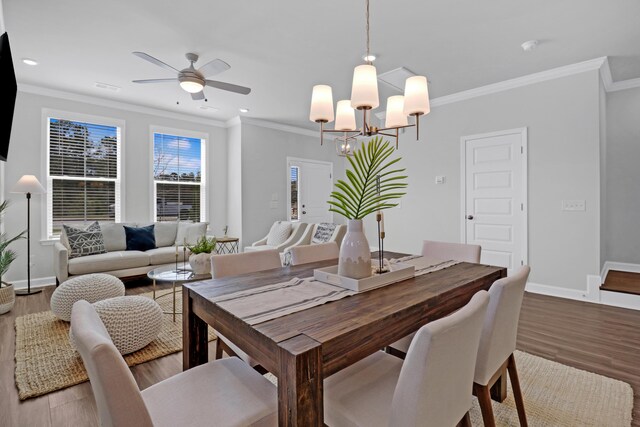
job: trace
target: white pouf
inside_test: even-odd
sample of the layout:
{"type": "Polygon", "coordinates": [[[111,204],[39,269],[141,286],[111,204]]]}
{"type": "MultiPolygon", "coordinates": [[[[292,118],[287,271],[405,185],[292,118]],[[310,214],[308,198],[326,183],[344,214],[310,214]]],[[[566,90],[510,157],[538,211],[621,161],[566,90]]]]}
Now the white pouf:
{"type": "Polygon", "coordinates": [[[93,303],[106,299],[125,295],[125,287],[122,281],[114,276],[106,274],[87,274],[69,279],[56,288],[51,298],[50,304],[52,312],[60,319],[69,322],[71,317],[71,312],[73,304],[81,299],[93,303]]]}
{"type": "Polygon", "coordinates": [[[128,354],[143,348],[157,338],[162,328],[163,313],[162,309],[156,301],[147,297],[139,296],[123,296],[100,301],[93,305],[106,328],[115,346],[121,354],[128,354]]]}

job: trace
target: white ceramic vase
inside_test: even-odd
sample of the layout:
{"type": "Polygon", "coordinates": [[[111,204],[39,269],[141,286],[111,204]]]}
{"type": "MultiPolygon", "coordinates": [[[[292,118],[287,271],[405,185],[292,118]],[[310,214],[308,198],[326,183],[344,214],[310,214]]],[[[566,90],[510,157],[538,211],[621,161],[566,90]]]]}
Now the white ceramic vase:
{"type": "Polygon", "coordinates": [[[338,274],[342,276],[357,279],[361,279],[371,276],[371,251],[366,237],[363,231],[363,222],[360,218],[359,220],[348,220],[347,231],[341,243],[338,268],[338,274]]]}
{"type": "Polygon", "coordinates": [[[209,274],[211,271],[211,253],[201,253],[197,254],[191,254],[189,257],[189,263],[192,269],[195,274],[200,275],[209,274]]]}
{"type": "Polygon", "coordinates": [[[1,283],[6,286],[0,287],[0,315],[9,312],[13,308],[15,301],[15,291],[13,285],[3,282],[1,283]]]}

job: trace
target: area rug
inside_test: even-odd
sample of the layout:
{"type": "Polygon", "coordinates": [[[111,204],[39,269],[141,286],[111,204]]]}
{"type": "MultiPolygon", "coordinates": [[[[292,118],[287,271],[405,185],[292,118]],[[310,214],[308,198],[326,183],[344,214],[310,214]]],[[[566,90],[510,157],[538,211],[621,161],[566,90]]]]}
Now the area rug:
{"type": "MultiPolygon", "coordinates": [[[[87,381],[88,377],[79,354],[71,347],[68,336],[70,324],[56,318],[51,311],[19,316],[15,321],[16,337],[15,356],[16,364],[15,379],[20,400],[42,395],[87,381]]],[[[180,315],[176,316],[176,322],[172,322],[172,315],[166,313],[163,317],[163,326],[159,337],[143,349],[123,357],[130,367],[182,350],[182,324],[180,315]]],[[[164,311],[172,310],[172,297],[168,296],[158,300],[164,311]]],[[[213,329],[209,328],[209,341],[216,339],[213,329]]],[[[151,298],[153,293],[140,294],[151,298]]]]}
{"type": "MultiPolygon", "coordinates": [[[[532,427],[584,427],[588,426],[601,427],[627,427],[631,425],[633,402],[633,391],[629,384],[600,375],[577,369],[520,351],[516,351],[516,362],[525,403],[528,425],[532,427]]],[[[500,427],[520,426],[511,387],[509,383],[507,399],[501,403],[493,402],[493,408],[496,425],[500,427]]],[[[471,412],[472,425],[479,427],[484,426],[477,399],[473,397],[473,406],[471,412]]],[[[277,385],[277,377],[266,373],[267,378],[277,385]]]]}

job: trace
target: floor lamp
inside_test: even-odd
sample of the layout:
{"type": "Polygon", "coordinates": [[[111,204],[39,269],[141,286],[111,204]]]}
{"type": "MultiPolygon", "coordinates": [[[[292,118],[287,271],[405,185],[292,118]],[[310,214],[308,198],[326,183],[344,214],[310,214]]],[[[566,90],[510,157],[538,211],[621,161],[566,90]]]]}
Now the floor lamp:
{"type": "Polygon", "coordinates": [[[32,194],[40,194],[45,193],[45,189],[34,175],[23,175],[14,187],[11,192],[25,194],[27,201],[27,289],[15,289],[15,295],[29,295],[41,292],[41,288],[33,291],[30,288],[30,267],[31,263],[30,254],[30,203],[32,194]]]}

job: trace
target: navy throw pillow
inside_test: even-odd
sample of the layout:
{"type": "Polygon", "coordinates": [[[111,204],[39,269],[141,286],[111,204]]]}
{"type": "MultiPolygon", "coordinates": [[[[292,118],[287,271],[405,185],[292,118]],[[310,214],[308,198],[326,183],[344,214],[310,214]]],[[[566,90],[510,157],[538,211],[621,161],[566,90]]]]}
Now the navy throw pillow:
{"type": "Polygon", "coordinates": [[[132,227],[124,226],[126,238],[126,250],[133,250],[144,251],[156,248],[156,244],[154,230],[154,225],[150,225],[145,227],[132,227]]]}

